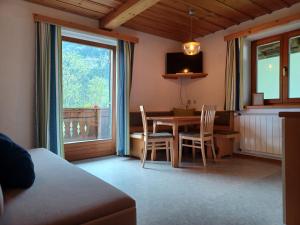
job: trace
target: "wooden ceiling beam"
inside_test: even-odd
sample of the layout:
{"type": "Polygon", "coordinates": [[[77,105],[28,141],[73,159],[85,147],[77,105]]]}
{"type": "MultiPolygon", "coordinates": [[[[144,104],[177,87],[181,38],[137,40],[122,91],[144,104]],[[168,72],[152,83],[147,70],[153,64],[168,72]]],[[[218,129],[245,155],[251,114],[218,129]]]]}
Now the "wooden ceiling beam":
{"type": "Polygon", "coordinates": [[[114,11],[110,13],[103,18],[102,18],[100,22],[100,26],[107,29],[114,29],[120,26],[142,12],[156,4],[160,0],[130,0],[120,6],[114,11]]]}

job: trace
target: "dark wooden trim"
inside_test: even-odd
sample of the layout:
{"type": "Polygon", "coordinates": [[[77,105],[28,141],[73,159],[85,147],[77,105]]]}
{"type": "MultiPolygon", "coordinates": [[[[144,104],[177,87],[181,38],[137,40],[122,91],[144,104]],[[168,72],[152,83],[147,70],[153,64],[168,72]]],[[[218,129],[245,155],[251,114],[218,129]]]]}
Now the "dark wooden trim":
{"type": "Polygon", "coordinates": [[[179,74],[163,74],[162,77],[166,79],[171,79],[186,78],[196,79],[197,78],[203,78],[209,75],[206,73],[190,73],[184,74],[186,73],[181,73],[179,74]]]}
{"type": "Polygon", "coordinates": [[[269,37],[254,41],[251,44],[251,94],[256,93],[257,81],[257,61],[256,63],[257,46],[270,43],[277,41],[280,41],[280,99],[272,100],[265,100],[265,104],[269,105],[272,104],[278,105],[283,104],[289,104],[294,105],[292,104],[300,103],[300,98],[288,98],[289,88],[289,38],[296,36],[300,36],[300,29],[296,30],[269,37]],[[283,70],[285,66],[287,69],[287,73],[284,77],[283,70]]]}
{"type": "MultiPolygon", "coordinates": [[[[280,55],[282,55],[282,46],[281,35],[277,35],[273,36],[258,40],[252,42],[251,45],[251,102],[252,100],[252,94],[257,92],[257,46],[266,44],[278,41],[280,42],[280,55]]],[[[281,71],[282,63],[282,57],[280,57],[280,67],[279,71],[280,71],[279,77],[280,81],[279,88],[280,86],[279,95],[279,99],[265,99],[264,102],[266,104],[281,104],[282,102],[282,78],[281,74],[282,70],[281,71]]]]}
{"type": "Polygon", "coordinates": [[[109,45],[101,43],[91,41],[80,39],[75,38],[66,36],[62,36],[62,40],[64,41],[76,43],[85,45],[92,46],[114,50],[116,49],[116,46],[109,45]]]}
{"type": "Polygon", "coordinates": [[[253,105],[249,106],[245,106],[246,109],[277,109],[292,108],[292,109],[296,108],[300,108],[300,105],[298,104],[294,104],[291,103],[287,104],[277,104],[265,105],[251,106],[253,105]]]}
{"type": "Polygon", "coordinates": [[[85,159],[98,157],[110,155],[115,155],[116,153],[115,149],[111,149],[111,145],[107,144],[109,145],[103,147],[103,143],[100,143],[103,141],[87,141],[89,142],[84,142],[72,143],[64,144],[65,156],[66,160],[70,161],[81,160],[85,159]]]}
{"type": "Polygon", "coordinates": [[[258,25],[251,27],[241,31],[224,36],[224,40],[226,41],[241,37],[246,36],[253,34],[255,34],[268,29],[273,28],[277,26],[284,25],[294,21],[300,20],[300,15],[299,13],[297,14],[285,17],[268,22],[258,25]]]}
{"type": "Polygon", "coordinates": [[[111,37],[116,39],[120,39],[126,41],[128,41],[134,43],[138,43],[139,39],[136,37],[116,32],[99,29],[80,24],[55,18],[42,15],[38,14],[33,14],[33,17],[34,21],[38,21],[47,23],[54,24],[65,27],[76,29],[84,31],[101,35],[111,37]]]}
{"type": "Polygon", "coordinates": [[[288,69],[287,74],[288,75],[283,78],[286,84],[285,86],[286,90],[285,91],[286,95],[285,96],[284,101],[290,103],[300,103],[300,98],[290,98],[288,97],[289,89],[289,84],[288,86],[289,80],[289,70],[290,72],[289,63],[289,55],[288,57],[289,51],[289,39],[296,36],[300,36],[300,29],[292,31],[291,31],[284,34],[285,46],[285,67],[286,65],[288,69]]]}
{"type": "Polygon", "coordinates": [[[281,72],[282,64],[282,52],[283,48],[282,43],[282,39],[281,35],[276,35],[274,36],[273,36],[258,40],[251,43],[251,82],[252,80],[251,85],[252,94],[257,92],[257,46],[267,44],[278,41],[280,42],[280,66],[279,70],[280,72],[279,77],[280,81],[279,88],[280,86],[279,95],[279,99],[265,99],[264,102],[266,104],[278,104],[282,103],[282,76],[281,72]]]}
{"type": "Polygon", "coordinates": [[[289,117],[296,118],[300,118],[300,112],[279,112],[279,117],[289,117]]]}
{"type": "MultiPolygon", "coordinates": [[[[80,160],[89,158],[102,157],[100,156],[114,155],[116,154],[115,143],[115,117],[114,119],[115,112],[112,115],[112,139],[108,140],[98,140],[86,141],[70,143],[65,143],[64,146],[65,158],[70,161],[80,160]]],[[[111,70],[112,74],[111,79],[111,85],[112,99],[111,99],[114,111],[116,107],[115,98],[113,92],[115,91],[116,67],[116,46],[109,45],[101,43],[79,39],[71,37],[63,36],[61,40],[91,46],[102,48],[110,49],[112,53],[112,66],[111,70]]]]}

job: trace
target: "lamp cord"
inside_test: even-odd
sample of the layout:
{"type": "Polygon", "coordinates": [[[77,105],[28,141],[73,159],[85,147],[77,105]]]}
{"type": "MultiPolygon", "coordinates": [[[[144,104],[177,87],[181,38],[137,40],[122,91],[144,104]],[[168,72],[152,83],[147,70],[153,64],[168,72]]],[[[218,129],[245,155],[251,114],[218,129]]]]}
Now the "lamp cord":
{"type": "Polygon", "coordinates": [[[192,37],[192,29],[193,23],[192,18],[193,20],[192,15],[191,13],[190,16],[190,40],[192,41],[193,40],[192,37]]]}
{"type": "Polygon", "coordinates": [[[182,79],[180,79],[180,104],[183,105],[184,105],[182,95],[182,79]]]}

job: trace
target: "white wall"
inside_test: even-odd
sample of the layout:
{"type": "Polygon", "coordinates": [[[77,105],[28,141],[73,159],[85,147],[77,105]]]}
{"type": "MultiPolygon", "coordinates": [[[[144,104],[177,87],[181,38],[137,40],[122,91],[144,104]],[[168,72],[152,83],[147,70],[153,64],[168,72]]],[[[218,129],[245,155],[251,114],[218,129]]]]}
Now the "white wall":
{"type": "MultiPolygon", "coordinates": [[[[0,131],[9,135],[20,144],[28,148],[32,147],[34,143],[34,83],[35,29],[32,17],[32,13],[37,13],[66,20],[70,20],[74,22],[96,27],[98,26],[98,21],[79,16],[50,8],[20,0],[0,0],[0,107],[0,131]]],[[[140,42],[136,45],[134,69],[134,79],[131,98],[131,109],[136,111],[139,104],[143,104],[152,110],[168,110],[172,107],[178,105],[178,81],[168,80],[162,79],[160,75],[164,73],[164,58],[165,52],[180,49],[180,44],[177,42],[134,31],[123,29],[124,31],[135,35],[140,38],[140,42]]]]}
{"type": "Polygon", "coordinates": [[[19,143],[28,148],[33,146],[34,130],[34,72],[35,30],[32,13],[39,13],[60,18],[77,21],[77,22],[92,26],[97,26],[96,21],[88,19],[78,16],[62,12],[20,0],[1,0],[0,3],[0,107],[0,131],[9,135],[19,143]]]}
{"type": "MultiPolygon", "coordinates": [[[[204,71],[208,73],[208,77],[195,81],[191,81],[187,82],[186,91],[187,89],[187,95],[189,99],[197,101],[197,105],[198,107],[203,104],[217,104],[219,109],[223,109],[225,97],[225,75],[226,53],[226,43],[224,40],[224,35],[243,30],[249,27],[280,18],[291,15],[293,15],[300,12],[300,3],[298,3],[289,8],[285,8],[274,12],[240,24],[204,37],[200,39],[201,44],[204,55],[204,71]]],[[[274,29],[279,31],[279,27],[274,29]]],[[[256,38],[259,38],[258,34],[256,38]]]]}
{"type": "Polygon", "coordinates": [[[139,37],[139,43],[135,45],[135,49],[133,73],[133,81],[130,102],[130,111],[139,111],[139,105],[143,104],[145,108],[152,111],[169,110],[179,105],[179,80],[164,79],[161,75],[165,73],[165,54],[168,52],[181,51],[181,43],[167,39],[162,38],[152,35],[124,28],[120,28],[119,31],[139,37]]]}

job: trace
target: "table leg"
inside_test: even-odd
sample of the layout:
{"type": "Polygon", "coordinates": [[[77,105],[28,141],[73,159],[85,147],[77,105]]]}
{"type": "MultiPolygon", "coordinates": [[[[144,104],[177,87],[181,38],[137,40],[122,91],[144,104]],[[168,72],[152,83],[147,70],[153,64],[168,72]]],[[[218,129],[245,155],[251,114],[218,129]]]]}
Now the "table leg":
{"type": "Polygon", "coordinates": [[[179,138],[178,129],[178,125],[179,124],[175,123],[173,125],[173,132],[174,140],[173,149],[172,166],[176,168],[179,166],[179,157],[178,144],[179,138]]]}

